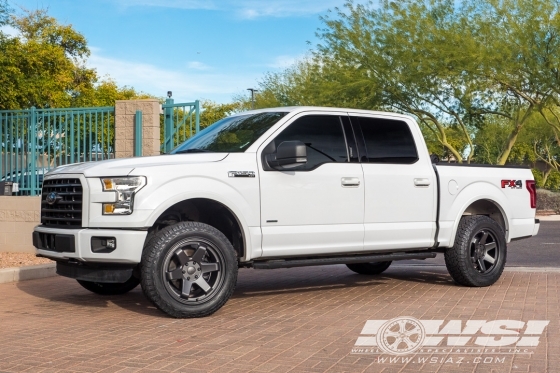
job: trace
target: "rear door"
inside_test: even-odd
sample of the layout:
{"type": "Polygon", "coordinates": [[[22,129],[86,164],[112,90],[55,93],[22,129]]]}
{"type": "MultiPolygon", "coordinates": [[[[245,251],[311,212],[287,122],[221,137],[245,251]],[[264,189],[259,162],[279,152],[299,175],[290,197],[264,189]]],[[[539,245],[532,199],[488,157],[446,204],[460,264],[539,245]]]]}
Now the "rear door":
{"type": "Polygon", "coordinates": [[[437,186],[434,173],[427,153],[421,157],[415,144],[421,140],[419,131],[413,132],[416,128],[404,120],[385,117],[378,117],[363,115],[349,115],[356,134],[365,181],[364,250],[370,251],[390,249],[425,248],[432,246],[435,232],[435,215],[437,186]]]}

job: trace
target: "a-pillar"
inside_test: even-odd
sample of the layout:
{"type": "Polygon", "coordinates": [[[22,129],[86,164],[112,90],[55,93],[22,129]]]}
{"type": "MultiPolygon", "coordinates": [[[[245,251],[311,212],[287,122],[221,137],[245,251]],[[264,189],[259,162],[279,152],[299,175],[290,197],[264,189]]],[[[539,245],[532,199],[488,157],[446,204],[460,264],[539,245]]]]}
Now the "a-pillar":
{"type": "Polygon", "coordinates": [[[142,156],[156,155],[160,155],[160,102],[156,99],[144,99],[140,100],[115,100],[115,158],[122,158],[133,157],[134,153],[134,132],[136,111],[141,109],[143,122],[142,131],[142,156]]]}

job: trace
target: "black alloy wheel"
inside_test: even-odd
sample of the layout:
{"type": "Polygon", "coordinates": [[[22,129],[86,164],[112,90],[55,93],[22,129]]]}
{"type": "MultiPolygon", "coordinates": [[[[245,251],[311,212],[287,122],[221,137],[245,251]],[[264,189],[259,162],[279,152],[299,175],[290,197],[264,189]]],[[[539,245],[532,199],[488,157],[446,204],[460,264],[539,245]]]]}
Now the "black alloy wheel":
{"type": "Polygon", "coordinates": [[[504,269],[507,257],[507,248],[504,231],[496,221],[487,216],[479,215],[463,216],[459,224],[453,247],[446,249],[444,256],[446,265],[450,275],[458,284],[475,287],[489,286],[496,282],[500,277],[504,269]]]}
{"type": "Polygon", "coordinates": [[[145,294],[158,308],[172,317],[183,318],[203,317],[212,314],[222,307],[232,295],[236,285],[238,269],[237,255],[231,243],[219,230],[206,224],[195,222],[182,222],[164,228],[156,233],[148,241],[143,251],[141,267],[142,288],[145,294]]]}
{"type": "Polygon", "coordinates": [[[219,268],[223,265],[224,258],[213,244],[205,240],[200,239],[187,239],[177,242],[169,251],[164,260],[164,265],[165,271],[161,271],[167,292],[178,301],[183,302],[197,302],[202,303],[212,298],[214,294],[213,290],[219,288],[223,280],[223,276],[219,268]]]}

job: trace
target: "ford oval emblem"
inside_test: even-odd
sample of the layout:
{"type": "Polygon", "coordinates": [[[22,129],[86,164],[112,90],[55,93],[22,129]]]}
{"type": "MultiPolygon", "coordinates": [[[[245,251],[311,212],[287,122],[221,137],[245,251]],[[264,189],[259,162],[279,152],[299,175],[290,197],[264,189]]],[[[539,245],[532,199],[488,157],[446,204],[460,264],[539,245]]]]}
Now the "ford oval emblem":
{"type": "Polygon", "coordinates": [[[59,198],[60,198],[57,192],[50,192],[46,197],[46,201],[49,205],[53,205],[58,202],[59,198]]]}

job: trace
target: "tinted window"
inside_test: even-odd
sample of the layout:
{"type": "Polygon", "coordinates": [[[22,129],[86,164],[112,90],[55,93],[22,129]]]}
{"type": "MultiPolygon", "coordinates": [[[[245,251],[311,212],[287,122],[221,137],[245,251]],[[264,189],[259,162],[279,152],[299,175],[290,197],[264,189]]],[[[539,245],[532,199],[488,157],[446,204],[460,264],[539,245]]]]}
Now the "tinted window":
{"type": "Polygon", "coordinates": [[[274,140],[276,147],[284,141],[299,140],[307,145],[307,156],[308,162],[304,165],[295,168],[295,170],[310,170],[315,168],[324,163],[341,162],[348,162],[348,155],[342,125],[338,116],[315,115],[309,115],[298,119],[287,128],[280,133],[274,140]]]}
{"type": "Polygon", "coordinates": [[[208,152],[243,152],[265,132],[287,114],[286,112],[266,112],[254,114],[240,115],[225,118],[211,125],[179,146],[171,152],[172,154],[185,153],[208,152]]]}
{"type": "Polygon", "coordinates": [[[365,141],[367,156],[370,163],[387,163],[408,164],[416,162],[418,159],[417,151],[413,137],[407,124],[402,121],[381,119],[377,118],[356,117],[352,117],[352,122],[360,125],[365,141]]]}

